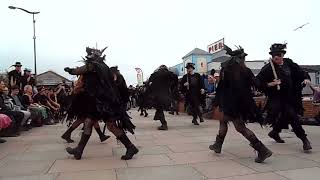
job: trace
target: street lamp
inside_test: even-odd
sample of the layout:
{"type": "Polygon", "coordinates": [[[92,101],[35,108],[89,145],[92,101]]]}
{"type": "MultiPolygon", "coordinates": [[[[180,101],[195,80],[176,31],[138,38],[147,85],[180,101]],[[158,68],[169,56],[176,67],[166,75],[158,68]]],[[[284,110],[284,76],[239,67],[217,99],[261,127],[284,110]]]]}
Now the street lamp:
{"type": "Polygon", "coordinates": [[[37,74],[36,58],[36,43],[35,28],[35,21],[36,23],[34,16],[36,14],[41,13],[39,12],[32,12],[25,9],[13,6],[10,6],[7,8],[12,9],[18,9],[30,14],[32,14],[33,18],[33,32],[34,48],[34,71],[36,76],[37,74]]]}

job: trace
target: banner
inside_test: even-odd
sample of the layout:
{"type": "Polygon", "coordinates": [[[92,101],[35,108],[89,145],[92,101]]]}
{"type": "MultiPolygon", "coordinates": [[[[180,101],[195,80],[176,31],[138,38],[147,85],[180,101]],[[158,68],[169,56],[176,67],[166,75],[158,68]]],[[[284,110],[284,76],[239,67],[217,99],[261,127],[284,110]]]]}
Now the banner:
{"type": "Polygon", "coordinates": [[[222,50],[224,47],[224,39],[225,38],[221,39],[207,46],[208,52],[212,54],[222,50]]]}
{"type": "Polygon", "coordinates": [[[135,68],[135,69],[137,73],[137,81],[138,85],[143,85],[143,73],[141,69],[139,68],[135,68]]]}

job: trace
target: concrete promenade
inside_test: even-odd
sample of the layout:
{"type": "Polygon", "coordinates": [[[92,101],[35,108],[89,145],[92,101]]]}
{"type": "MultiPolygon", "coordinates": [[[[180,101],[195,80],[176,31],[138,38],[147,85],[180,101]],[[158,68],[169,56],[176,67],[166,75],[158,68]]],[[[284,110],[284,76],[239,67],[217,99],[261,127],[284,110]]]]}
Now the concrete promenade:
{"type": "Polygon", "coordinates": [[[83,155],[83,159],[79,161],[75,160],[64,151],[68,145],[75,147],[80,137],[80,129],[73,132],[73,138],[77,142],[72,144],[66,144],[60,137],[66,128],[65,125],[46,126],[39,128],[34,128],[30,131],[22,133],[21,137],[13,138],[6,138],[7,143],[0,144],[0,180],[201,180],[205,179],[235,180],[320,180],[320,127],[304,126],[313,145],[313,153],[305,154],[302,150],[302,144],[291,131],[284,131],[281,135],[287,143],[277,144],[267,136],[269,129],[263,129],[257,124],[249,124],[249,126],[263,142],[273,151],[274,155],[262,164],[254,163],[255,151],[247,144],[249,144],[231,125],[224,145],[222,154],[218,155],[210,151],[207,147],[214,141],[219,125],[218,121],[212,120],[207,120],[199,126],[194,126],[191,122],[191,117],[184,114],[178,116],[166,114],[169,127],[169,131],[158,131],[157,127],[160,123],[153,121],[154,110],[149,111],[149,117],[140,117],[135,108],[130,113],[137,128],[135,136],[130,136],[131,140],[139,147],[140,151],[133,160],[125,161],[119,159],[125,151],[124,147],[118,143],[113,135],[105,143],[100,143],[95,130],[83,155]]]}

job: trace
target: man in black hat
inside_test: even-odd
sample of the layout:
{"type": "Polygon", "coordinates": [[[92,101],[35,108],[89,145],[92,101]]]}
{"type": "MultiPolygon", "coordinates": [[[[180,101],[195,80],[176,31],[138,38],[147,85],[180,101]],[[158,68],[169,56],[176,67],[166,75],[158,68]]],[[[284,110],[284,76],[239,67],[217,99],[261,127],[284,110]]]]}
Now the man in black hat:
{"type": "Polygon", "coordinates": [[[197,122],[197,117],[199,117],[201,123],[202,122],[203,122],[202,114],[200,110],[201,98],[205,91],[204,83],[200,74],[199,73],[195,73],[194,70],[195,68],[193,63],[187,63],[186,67],[185,67],[187,70],[187,74],[184,75],[180,83],[181,90],[185,95],[186,99],[186,103],[190,108],[193,118],[192,123],[195,125],[199,125],[198,120],[197,122]]]}
{"type": "Polygon", "coordinates": [[[266,105],[267,117],[266,119],[268,123],[272,124],[273,130],[268,135],[280,144],[285,142],[280,138],[279,134],[283,128],[287,128],[290,123],[296,136],[302,140],[303,144],[303,149],[306,151],[311,150],[312,148],[305,132],[300,123],[300,118],[298,114],[302,114],[303,110],[302,101],[302,88],[306,85],[310,84],[310,78],[306,72],[297,64],[288,58],[284,58],[286,46],[286,44],[273,44],[270,48],[269,54],[272,56],[270,63],[265,65],[257,76],[257,85],[259,89],[265,93],[268,98],[266,105]]]}
{"type": "Polygon", "coordinates": [[[26,85],[31,85],[33,88],[35,85],[35,80],[31,73],[31,69],[27,68],[24,69],[24,74],[21,78],[21,84],[23,89],[26,85]]]}
{"type": "Polygon", "coordinates": [[[22,64],[20,62],[16,62],[13,66],[16,68],[8,73],[9,85],[9,89],[11,89],[11,87],[17,85],[21,91],[21,70],[22,64]]]}

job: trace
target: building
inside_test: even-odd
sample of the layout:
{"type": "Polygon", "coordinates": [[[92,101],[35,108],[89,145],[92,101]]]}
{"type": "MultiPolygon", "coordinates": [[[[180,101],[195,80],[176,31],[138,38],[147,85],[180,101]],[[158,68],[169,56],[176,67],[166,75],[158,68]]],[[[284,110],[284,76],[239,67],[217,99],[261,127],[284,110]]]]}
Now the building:
{"type": "Polygon", "coordinates": [[[36,76],[37,84],[37,86],[55,86],[64,81],[65,81],[67,85],[71,86],[73,82],[66,78],[54,72],[49,70],[36,76]]]}
{"type": "Polygon", "coordinates": [[[182,58],[183,62],[176,65],[168,69],[175,73],[180,77],[187,73],[186,72],[185,67],[187,63],[194,63],[195,65],[195,71],[201,74],[206,74],[208,70],[208,64],[211,60],[212,58],[212,54],[208,53],[208,52],[198,48],[195,48],[184,56],[182,58]]]}
{"type": "MultiPolygon", "coordinates": [[[[195,72],[197,72],[201,74],[209,74],[212,69],[215,69],[217,73],[218,72],[220,71],[221,67],[221,63],[222,63],[230,59],[230,56],[226,54],[227,53],[223,50],[211,54],[208,52],[198,48],[195,48],[184,56],[182,58],[182,63],[180,63],[174,66],[169,68],[172,72],[176,73],[179,77],[182,77],[185,73],[186,75],[186,71],[185,67],[187,63],[194,63],[195,65],[195,72]]],[[[254,61],[246,61],[246,64],[253,72],[256,76],[258,74],[263,66],[269,62],[266,60],[256,60],[254,61]]]]}

